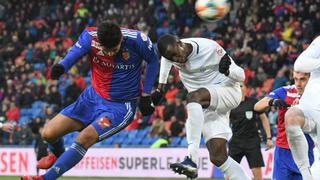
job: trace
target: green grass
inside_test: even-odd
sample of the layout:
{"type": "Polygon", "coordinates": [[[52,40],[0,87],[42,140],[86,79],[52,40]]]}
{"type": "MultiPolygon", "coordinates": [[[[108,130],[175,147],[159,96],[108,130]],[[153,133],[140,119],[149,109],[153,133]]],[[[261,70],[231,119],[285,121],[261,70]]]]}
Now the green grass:
{"type": "MultiPolygon", "coordinates": [[[[61,177],[63,178],[59,178],[59,180],[179,180],[181,179],[175,178],[100,178],[82,177],[61,177]]],[[[17,180],[21,177],[7,176],[0,176],[0,180],[17,180]]],[[[222,179],[206,179],[200,178],[196,180],[224,180],[222,179]]],[[[182,180],[185,179],[187,178],[182,178],[182,180]]],[[[266,179],[264,180],[268,180],[270,179],[266,179]]]]}

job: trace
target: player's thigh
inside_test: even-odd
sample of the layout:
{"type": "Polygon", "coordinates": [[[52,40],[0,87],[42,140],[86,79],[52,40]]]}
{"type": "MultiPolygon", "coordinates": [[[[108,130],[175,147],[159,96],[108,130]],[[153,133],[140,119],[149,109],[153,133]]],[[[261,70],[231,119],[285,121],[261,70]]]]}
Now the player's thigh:
{"type": "Polygon", "coordinates": [[[205,119],[202,132],[204,137],[205,141],[206,142],[213,138],[221,138],[226,140],[229,141],[232,135],[232,133],[231,129],[229,125],[229,118],[228,120],[229,113],[220,113],[218,114],[217,112],[207,109],[205,110],[204,111],[204,117],[205,119]]]}
{"type": "Polygon", "coordinates": [[[118,103],[113,106],[110,107],[112,111],[107,111],[103,113],[94,121],[90,124],[93,126],[97,133],[98,137],[98,141],[101,141],[119,132],[125,128],[131,123],[134,118],[136,107],[136,101],[132,101],[132,102],[123,103],[122,105],[118,103]]]}
{"type": "Polygon", "coordinates": [[[56,139],[61,137],[71,132],[80,130],[85,126],[80,121],[76,120],[59,113],[45,125],[41,133],[43,138],[47,141],[51,142],[52,141],[56,140],[56,139]]]}
{"type": "Polygon", "coordinates": [[[301,111],[299,112],[302,112],[304,117],[304,123],[302,129],[305,133],[310,133],[315,134],[317,133],[316,130],[318,118],[320,117],[320,112],[314,110],[307,107],[301,105],[297,105],[297,106],[292,107],[301,111]]]}
{"type": "Polygon", "coordinates": [[[235,108],[240,104],[241,100],[242,94],[240,86],[236,84],[237,85],[214,85],[205,87],[209,92],[211,97],[209,109],[216,110],[214,111],[221,112],[227,112],[235,108]]]}

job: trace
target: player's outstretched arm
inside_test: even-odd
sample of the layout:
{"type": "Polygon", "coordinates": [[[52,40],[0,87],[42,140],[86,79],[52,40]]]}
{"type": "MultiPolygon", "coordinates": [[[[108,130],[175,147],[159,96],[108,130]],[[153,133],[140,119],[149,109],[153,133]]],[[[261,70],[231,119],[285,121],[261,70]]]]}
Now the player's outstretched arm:
{"type": "Polygon", "coordinates": [[[320,46],[320,36],[318,36],[310,45],[308,48],[301,53],[295,62],[294,66],[294,70],[298,72],[310,73],[311,72],[317,69],[320,69],[320,50],[319,52],[320,46]]]}
{"type": "Polygon", "coordinates": [[[269,101],[273,98],[268,97],[264,97],[255,104],[254,109],[255,111],[260,113],[265,112],[268,110],[269,106],[269,101]]]}

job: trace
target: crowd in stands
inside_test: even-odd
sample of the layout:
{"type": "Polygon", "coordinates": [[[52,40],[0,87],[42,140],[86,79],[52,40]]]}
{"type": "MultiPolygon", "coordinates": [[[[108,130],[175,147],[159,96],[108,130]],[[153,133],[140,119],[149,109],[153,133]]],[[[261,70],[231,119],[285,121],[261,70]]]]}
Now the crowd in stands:
{"type": "MultiPolygon", "coordinates": [[[[0,122],[10,122],[16,125],[15,131],[11,133],[0,132],[0,144],[17,145],[31,145],[39,136],[39,129],[62,108],[75,101],[84,88],[90,84],[90,65],[84,56],[73,68],[58,81],[50,80],[49,76],[51,65],[61,60],[86,26],[93,26],[105,19],[116,22],[122,26],[142,30],[155,43],[158,37],[166,33],[172,33],[181,37],[203,37],[216,40],[220,45],[224,47],[237,63],[244,67],[246,76],[246,83],[250,88],[246,95],[260,98],[273,89],[292,83],[292,66],[296,58],[302,51],[320,31],[320,0],[274,0],[270,1],[260,0],[245,0],[233,1],[231,12],[221,21],[214,23],[203,23],[196,15],[194,11],[194,0],[127,0],[123,1],[113,0],[69,0],[65,1],[51,0],[36,1],[32,0],[2,0],[0,6],[0,122]]],[[[142,117],[138,111],[134,120],[127,129],[123,136],[134,136],[143,134],[147,137],[153,138],[164,137],[179,137],[181,141],[185,143],[184,125],[187,115],[185,109],[185,98],[187,93],[179,79],[177,70],[173,69],[168,80],[167,92],[161,106],[157,107],[155,113],[149,117],[142,117]],[[135,132],[134,135],[127,133],[130,131],[135,132]],[[144,133],[139,133],[139,128],[144,133]]],[[[271,109],[268,115],[274,129],[277,114],[275,109],[271,109]]]]}

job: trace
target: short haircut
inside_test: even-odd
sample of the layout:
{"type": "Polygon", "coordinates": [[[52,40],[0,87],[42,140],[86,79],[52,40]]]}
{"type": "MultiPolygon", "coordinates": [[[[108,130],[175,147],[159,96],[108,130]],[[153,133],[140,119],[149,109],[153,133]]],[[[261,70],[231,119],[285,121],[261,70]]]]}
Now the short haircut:
{"type": "Polygon", "coordinates": [[[97,36],[100,44],[105,47],[109,49],[111,49],[115,47],[119,44],[122,37],[122,35],[120,27],[116,24],[109,21],[104,21],[100,23],[97,28],[97,36]]]}
{"type": "Polygon", "coordinates": [[[177,43],[177,37],[173,35],[169,34],[167,34],[162,36],[158,39],[157,44],[158,50],[160,54],[161,55],[165,57],[167,53],[168,47],[168,46],[173,45],[177,43]]]}

